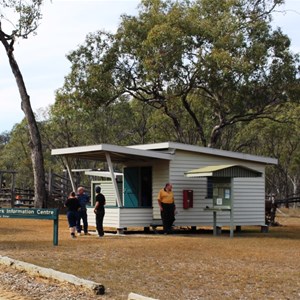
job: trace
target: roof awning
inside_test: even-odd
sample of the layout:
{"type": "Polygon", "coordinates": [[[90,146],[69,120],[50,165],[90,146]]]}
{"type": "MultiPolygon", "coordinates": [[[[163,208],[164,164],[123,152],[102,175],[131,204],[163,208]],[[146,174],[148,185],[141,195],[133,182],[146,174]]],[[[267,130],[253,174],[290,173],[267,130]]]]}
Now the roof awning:
{"type": "MultiPolygon", "coordinates": [[[[85,171],[85,175],[99,177],[111,178],[111,173],[108,171],[95,171],[91,170],[89,171],[85,171]]],[[[115,177],[119,176],[123,176],[123,173],[118,172],[114,172],[115,177]]]]}
{"type": "Polygon", "coordinates": [[[81,159],[99,161],[106,161],[106,153],[109,153],[111,160],[115,163],[122,163],[130,161],[147,161],[151,159],[172,160],[174,156],[170,154],[162,153],[158,151],[154,151],[137,149],[121,146],[112,145],[108,144],[98,144],[100,145],[95,145],[75,147],[57,149],[53,149],[51,152],[52,155],[61,155],[67,157],[81,159]]]}
{"type": "Polygon", "coordinates": [[[147,162],[151,160],[172,160],[174,156],[170,154],[162,153],[157,151],[153,151],[129,148],[130,147],[119,146],[107,144],[100,144],[98,145],[93,145],[87,146],[75,147],[56,149],[52,149],[51,154],[56,155],[62,156],[65,160],[65,162],[71,182],[73,190],[75,190],[75,183],[72,177],[72,172],[68,160],[70,158],[98,161],[107,162],[108,167],[114,188],[115,194],[117,199],[118,207],[123,207],[122,201],[117,183],[116,176],[113,169],[113,163],[128,163],[129,161],[140,162],[147,162]]]}
{"type": "Polygon", "coordinates": [[[239,165],[216,165],[214,166],[209,166],[191,170],[189,171],[184,173],[186,177],[240,177],[261,177],[262,173],[258,171],[239,165]]]}

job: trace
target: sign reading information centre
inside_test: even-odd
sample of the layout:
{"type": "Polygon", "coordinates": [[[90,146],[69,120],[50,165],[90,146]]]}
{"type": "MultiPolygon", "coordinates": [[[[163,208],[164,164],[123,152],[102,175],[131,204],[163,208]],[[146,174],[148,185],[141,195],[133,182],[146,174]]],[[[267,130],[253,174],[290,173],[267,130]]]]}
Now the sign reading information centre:
{"type": "Polygon", "coordinates": [[[58,217],[58,210],[56,209],[40,209],[20,208],[0,208],[0,218],[23,218],[44,219],[57,219],[58,217]]]}
{"type": "Polygon", "coordinates": [[[52,220],[54,221],[53,234],[53,243],[54,245],[58,245],[58,219],[59,214],[58,213],[58,209],[42,209],[36,208],[38,209],[24,208],[0,208],[0,218],[11,218],[32,219],[37,219],[52,220]]]}

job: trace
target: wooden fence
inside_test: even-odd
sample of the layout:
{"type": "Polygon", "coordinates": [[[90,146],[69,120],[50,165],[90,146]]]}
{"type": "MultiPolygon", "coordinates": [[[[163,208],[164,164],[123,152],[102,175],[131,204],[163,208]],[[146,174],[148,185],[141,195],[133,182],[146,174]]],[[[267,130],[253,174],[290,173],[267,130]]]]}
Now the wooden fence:
{"type": "MultiPolygon", "coordinates": [[[[70,191],[72,191],[72,187],[70,179],[68,177],[54,173],[50,173],[46,175],[47,202],[46,207],[51,208],[58,208],[62,211],[64,208],[64,204],[70,191]]],[[[9,188],[2,186],[0,188],[0,207],[4,208],[15,207],[26,207],[30,208],[34,207],[34,191],[30,189],[23,189],[14,187],[14,180],[9,188]]],[[[88,194],[90,194],[90,186],[83,186],[88,194]]],[[[75,184],[79,185],[78,183],[75,184]]]]}

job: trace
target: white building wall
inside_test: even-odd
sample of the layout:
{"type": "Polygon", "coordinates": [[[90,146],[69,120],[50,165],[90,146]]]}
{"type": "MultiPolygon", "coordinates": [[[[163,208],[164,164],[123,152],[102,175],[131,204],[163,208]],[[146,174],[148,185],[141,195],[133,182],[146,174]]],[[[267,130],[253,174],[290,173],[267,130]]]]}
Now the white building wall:
{"type": "Polygon", "coordinates": [[[265,185],[264,178],[236,178],[234,185],[234,199],[235,197],[234,206],[234,220],[237,225],[265,225],[265,185]]]}
{"type": "MultiPolygon", "coordinates": [[[[105,207],[105,214],[103,222],[103,226],[106,227],[120,228],[120,209],[116,207],[110,208],[105,207]]],[[[89,207],[88,209],[87,207],[88,223],[91,226],[95,226],[96,228],[96,223],[95,219],[94,208],[93,207],[89,207]]]]}
{"type": "MultiPolygon", "coordinates": [[[[105,208],[105,215],[103,223],[103,227],[121,228],[132,227],[149,227],[153,220],[152,217],[152,208],[121,208],[115,207],[113,208],[105,208]]],[[[88,222],[89,226],[93,226],[96,227],[95,215],[92,206],[87,209],[88,218],[88,222]]]]}
{"type": "MultiPolygon", "coordinates": [[[[202,210],[207,206],[212,207],[212,199],[206,199],[206,178],[190,178],[184,177],[184,173],[190,170],[212,165],[231,164],[239,164],[245,166],[263,173],[263,177],[257,178],[235,178],[233,187],[234,205],[234,221],[235,225],[260,225],[264,224],[264,216],[265,212],[264,205],[265,194],[264,173],[264,166],[260,164],[208,155],[198,154],[177,150],[175,159],[170,162],[170,181],[173,185],[175,201],[178,213],[176,216],[175,226],[208,226],[212,225],[214,213],[202,210]],[[194,201],[193,208],[183,209],[183,190],[193,190],[194,201]]],[[[230,225],[230,217],[229,212],[217,212],[217,222],[226,225],[230,225]]]]}
{"type": "MultiPolygon", "coordinates": [[[[235,178],[232,193],[234,200],[233,212],[235,225],[263,225],[265,222],[265,206],[264,202],[265,196],[264,165],[245,161],[208,155],[193,153],[181,150],[177,150],[172,161],[162,160],[153,160],[144,164],[152,167],[152,196],[153,210],[146,208],[125,208],[106,208],[106,214],[104,220],[104,226],[118,228],[140,226],[148,226],[153,223],[161,223],[160,211],[157,201],[157,196],[160,189],[168,182],[172,182],[177,212],[175,226],[213,226],[213,213],[208,211],[202,210],[207,206],[212,207],[212,199],[207,199],[206,196],[207,191],[206,178],[189,178],[184,176],[184,173],[190,170],[212,165],[237,164],[245,166],[263,173],[263,177],[255,178],[235,178]],[[183,190],[193,190],[193,208],[183,209],[183,190]]],[[[230,217],[229,212],[217,212],[217,222],[219,226],[230,226],[230,217]]],[[[91,225],[95,217],[93,213],[89,215],[89,221],[91,225]]],[[[134,166],[141,166],[140,162],[135,162],[134,166]]]]}
{"type": "MultiPolygon", "coordinates": [[[[101,187],[101,194],[102,192],[106,199],[106,205],[111,206],[117,206],[117,199],[113,184],[111,180],[103,180],[101,181],[92,181],[91,184],[92,188],[98,185],[101,187]]],[[[120,195],[122,196],[122,181],[117,181],[117,183],[119,190],[120,195]]],[[[94,194],[91,195],[92,205],[96,205],[95,204],[94,194]]]]}
{"type": "Polygon", "coordinates": [[[153,218],[153,220],[161,220],[160,211],[157,199],[158,199],[158,194],[160,190],[160,189],[164,188],[165,184],[169,182],[170,181],[169,172],[169,168],[170,162],[165,160],[160,160],[162,161],[155,162],[152,167],[152,187],[153,185],[152,194],[153,218]]]}
{"type": "Polygon", "coordinates": [[[131,227],[149,227],[149,226],[152,222],[152,208],[120,208],[120,228],[131,227]]]}

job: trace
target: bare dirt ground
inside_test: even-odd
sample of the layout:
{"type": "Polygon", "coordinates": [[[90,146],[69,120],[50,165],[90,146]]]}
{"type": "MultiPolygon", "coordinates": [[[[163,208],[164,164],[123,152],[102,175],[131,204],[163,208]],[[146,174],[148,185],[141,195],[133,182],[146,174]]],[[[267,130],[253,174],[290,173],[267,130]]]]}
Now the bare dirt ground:
{"type": "Polygon", "coordinates": [[[130,292],[162,300],[239,299],[300,299],[300,215],[299,211],[281,211],[285,214],[279,214],[277,220],[281,226],[271,227],[269,233],[260,233],[260,227],[246,227],[239,233],[235,233],[234,238],[229,238],[229,231],[224,230],[221,236],[213,237],[211,228],[198,228],[197,232],[192,234],[182,229],[179,233],[168,236],[151,234],[129,233],[123,236],[107,235],[100,240],[96,235],[81,236],[74,240],[70,239],[65,216],[60,216],[59,227],[59,246],[53,246],[53,221],[38,220],[0,219],[0,255],[75,275],[104,285],[106,289],[105,295],[101,296],[67,283],[60,283],[43,278],[34,278],[25,273],[0,265],[0,299],[114,299],[127,299],[130,292]],[[7,298],[2,290],[7,292],[7,298]]]}

